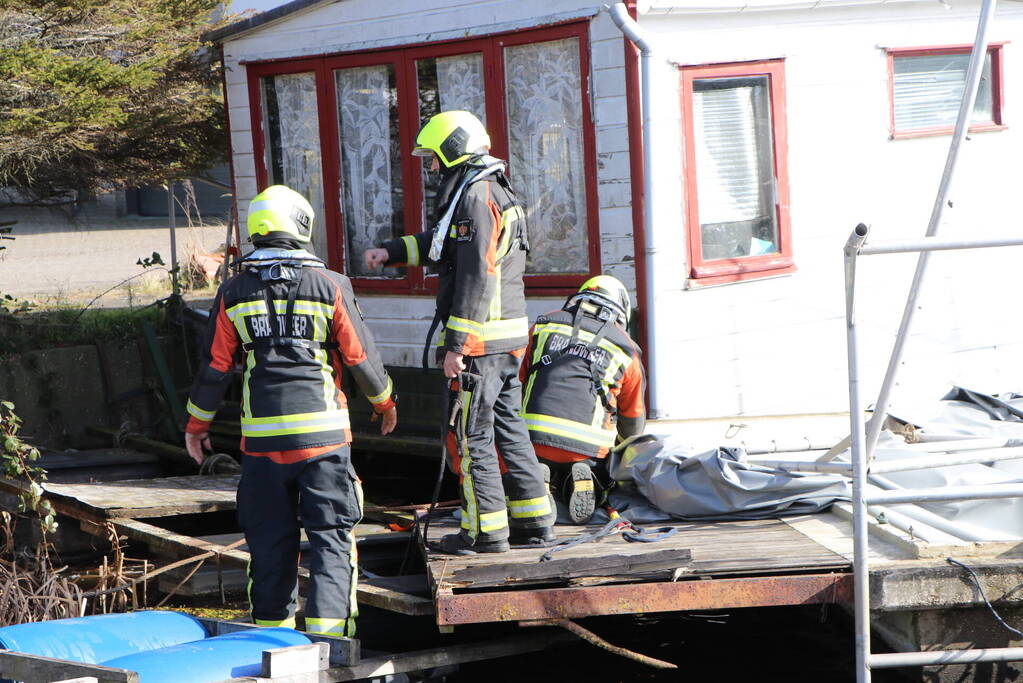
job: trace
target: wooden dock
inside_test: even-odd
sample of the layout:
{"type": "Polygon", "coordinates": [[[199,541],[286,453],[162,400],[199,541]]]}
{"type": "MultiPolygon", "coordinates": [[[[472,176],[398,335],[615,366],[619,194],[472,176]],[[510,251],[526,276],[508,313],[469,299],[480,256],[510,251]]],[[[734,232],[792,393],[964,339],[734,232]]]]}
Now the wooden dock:
{"type": "MultiPolygon", "coordinates": [[[[434,553],[416,534],[426,575],[373,577],[360,582],[358,599],[364,604],[405,615],[432,615],[441,629],[464,624],[547,621],[607,615],[847,602],[851,599],[852,532],[841,504],[829,513],[766,520],[670,524],[679,532],[656,543],[628,543],[619,535],[559,551],[547,562],[539,562],[544,549],[514,549],[506,553],[455,557],[434,553]]],[[[47,495],[59,514],[73,518],[84,531],[104,538],[111,533],[144,546],[168,562],[205,555],[219,574],[206,584],[223,586],[223,568],[244,567],[249,557],[244,548],[228,547],[233,536],[191,536],[161,527],[171,517],[233,511],[238,475],[209,475],[76,484],[46,484],[47,495]]],[[[998,600],[1023,579],[1023,543],[970,543],[954,546],[931,546],[886,525],[871,525],[871,569],[878,590],[872,590],[872,608],[891,611],[975,605],[979,599],[972,585],[963,581],[962,570],[945,563],[944,557],[967,558],[982,576],[990,598],[998,600]]],[[[404,551],[409,535],[379,524],[361,528],[360,552],[373,544],[396,543],[388,552],[404,551]]],[[[367,518],[379,522],[412,521],[412,514],[367,506],[367,518]]],[[[457,530],[454,518],[435,518],[429,528],[430,541],[457,530]]],[[[558,526],[558,538],[568,538],[600,527],[558,526]]],[[[0,489],[18,492],[17,483],[0,480],[0,489]]]]}

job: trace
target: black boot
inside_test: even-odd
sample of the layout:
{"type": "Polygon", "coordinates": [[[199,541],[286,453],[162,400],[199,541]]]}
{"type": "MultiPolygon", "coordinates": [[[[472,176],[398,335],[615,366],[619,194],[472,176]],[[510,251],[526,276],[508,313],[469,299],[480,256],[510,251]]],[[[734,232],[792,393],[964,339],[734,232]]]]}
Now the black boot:
{"type": "Polygon", "coordinates": [[[439,542],[432,542],[429,547],[435,551],[447,554],[458,555],[470,555],[480,553],[499,553],[508,551],[510,547],[507,540],[483,542],[478,541],[474,542],[463,532],[444,535],[439,542]]]}
{"type": "Polygon", "coordinates": [[[557,539],[554,533],[553,525],[539,528],[519,529],[513,528],[510,533],[509,543],[513,547],[546,547],[555,543],[557,539]]]}
{"type": "Polygon", "coordinates": [[[586,524],[594,513],[596,501],[595,483],[590,466],[584,462],[577,462],[572,465],[570,478],[566,482],[568,489],[567,504],[569,516],[573,523],[579,525],[586,524]]]}

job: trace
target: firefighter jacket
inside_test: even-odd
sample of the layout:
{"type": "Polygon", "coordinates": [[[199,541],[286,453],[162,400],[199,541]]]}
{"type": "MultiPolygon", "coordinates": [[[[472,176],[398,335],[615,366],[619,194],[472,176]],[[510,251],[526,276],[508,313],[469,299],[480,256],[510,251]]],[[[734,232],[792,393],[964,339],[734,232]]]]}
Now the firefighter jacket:
{"type": "MultiPolygon", "coordinates": [[[[456,200],[441,252],[437,301],[437,316],[444,325],[441,344],[445,349],[468,356],[477,356],[521,350],[526,344],[529,330],[525,303],[523,277],[528,246],[524,211],[511,190],[502,172],[498,171],[465,186],[459,194],[458,188],[472,168],[463,163],[447,176],[438,193],[436,216],[446,215],[449,201],[456,200]]],[[[434,232],[429,230],[388,241],[382,245],[388,252],[388,264],[413,266],[426,264],[434,232]]]]}
{"type": "Polygon", "coordinates": [[[392,383],[383,366],[357,304],[348,278],[325,268],[322,262],[303,250],[258,249],[243,261],[244,270],[219,287],[201,354],[201,363],[186,407],[191,416],[188,431],[196,432],[213,419],[230,381],[230,372],[237,359],[243,363],[241,427],[243,452],[255,454],[287,452],[348,443],[351,439],[347,400],[342,390],[341,363],[348,367],[357,384],[380,414],[394,405],[392,383]]]}
{"type": "Polygon", "coordinates": [[[531,331],[530,342],[524,357],[520,375],[524,386],[523,413],[538,456],[552,448],[597,459],[606,456],[618,436],[625,438],[642,432],[645,426],[644,379],[639,350],[618,322],[602,320],[594,314],[602,310],[588,303],[578,303],[568,310],[555,311],[539,317],[531,331]]]}

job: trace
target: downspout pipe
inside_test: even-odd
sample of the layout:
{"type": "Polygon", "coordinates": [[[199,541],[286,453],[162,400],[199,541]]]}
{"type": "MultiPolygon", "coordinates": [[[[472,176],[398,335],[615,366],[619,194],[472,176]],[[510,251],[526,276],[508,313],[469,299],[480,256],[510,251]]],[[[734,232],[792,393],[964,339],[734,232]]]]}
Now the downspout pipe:
{"type": "Polygon", "coordinates": [[[655,50],[652,43],[638,24],[630,15],[624,3],[618,2],[605,8],[616,25],[622,32],[640,51],[640,96],[642,116],[643,186],[645,209],[643,213],[644,247],[646,258],[645,286],[647,296],[643,313],[646,332],[646,348],[644,352],[647,357],[649,402],[648,411],[651,418],[665,417],[666,413],[658,367],[660,340],[653,302],[656,297],[655,285],[658,268],[653,216],[657,206],[656,185],[654,178],[653,113],[651,79],[651,65],[655,50]]]}

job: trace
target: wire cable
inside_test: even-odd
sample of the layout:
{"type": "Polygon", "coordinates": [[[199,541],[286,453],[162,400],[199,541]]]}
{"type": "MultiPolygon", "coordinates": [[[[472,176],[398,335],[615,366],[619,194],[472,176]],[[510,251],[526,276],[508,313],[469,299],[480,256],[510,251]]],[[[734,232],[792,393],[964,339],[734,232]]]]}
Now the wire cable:
{"type": "Polygon", "coordinates": [[[947,556],[946,561],[951,564],[958,566],[966,570],[969,574],[988,608],[996,619],[1003,627],[1017,636],[1023,639],[1023,632],[1015,628],[1008,625],[995,609],[987,597],[983,587],[980,582],[979,578],[974,570],[964,563],[947,556]]]}

